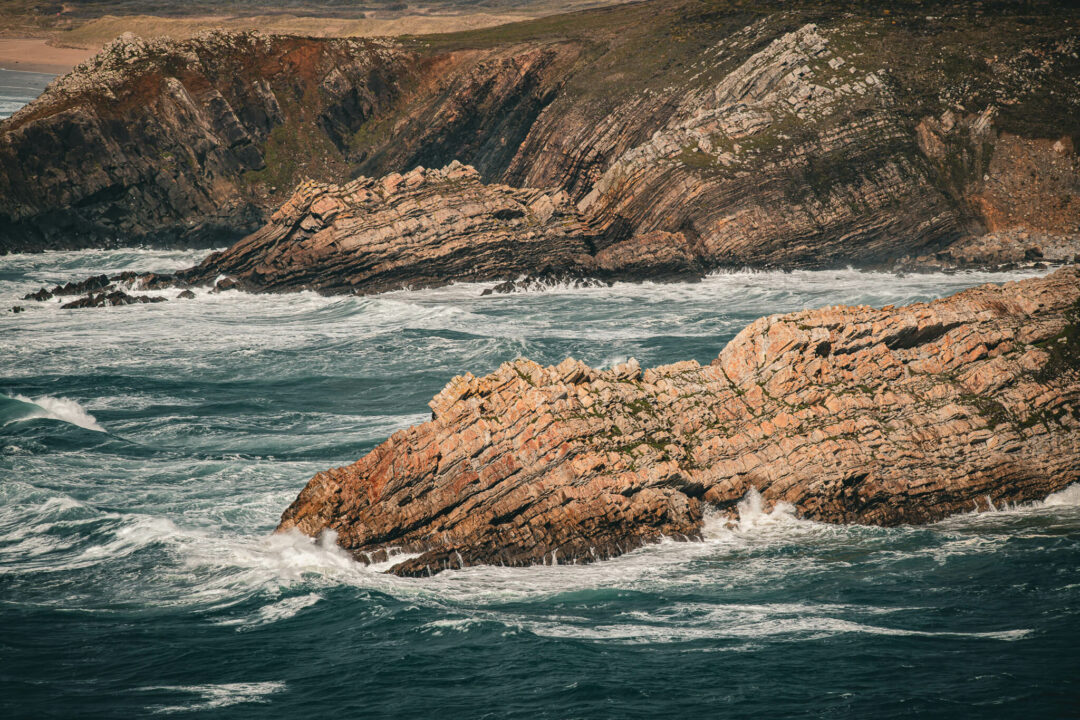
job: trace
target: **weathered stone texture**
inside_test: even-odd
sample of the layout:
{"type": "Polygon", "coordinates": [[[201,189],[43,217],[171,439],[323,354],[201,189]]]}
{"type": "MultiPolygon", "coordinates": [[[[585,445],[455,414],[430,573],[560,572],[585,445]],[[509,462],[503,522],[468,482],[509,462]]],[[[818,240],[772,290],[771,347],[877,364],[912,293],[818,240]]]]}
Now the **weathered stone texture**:
{"type": "Polygon", "coordinates": [[[415,168],[404,175],[394,173],[378,180],[362,177],[340,186],[309,182],[301,185],[290,200],[272,216],[267,225],[224,252],[211,255],[199,266],[177,275],[189,283],[210,283],[224,273],[238,287],[254,291],[290,291],[311,289],[326,293],[364,294],[402,288],[445,284],[454,280],[492,280],[541,268],[576,268],[589,251],[584,233],[563,193],[482,184],[476,169],[454,162],[442,169],[415,168]]]}
{"type": "Polygon", "coordinates": [[[282,516],[281,530],[296,528],[310,535],[335,530],[339,543],[362,559],[382,558],[395,551],[415,553],[392,568],[398,574],[419,574],[479,563],[524,564],[606,558],[661,537],[692,538],[700,533],[705,509],[730,512],[752,487],[769,503],[790,502],[802,517],[827,522],[892,524],[929,522],[951,514],[1041,498],[1080,479],[1080,335],[1077,330],[1080,271],[1069,268],[1040,279],[979,287],[939,301],[900,308],[835,307],[763,318],[746,327],[708,367],[687,361],[642,371],[634,361],[601,372],[571,359],[547,369],[525,359],[504,364],[491,375],[455,377],[432,401],[433,420],[395,434],[355,464],[317,474],[282,516]]]}

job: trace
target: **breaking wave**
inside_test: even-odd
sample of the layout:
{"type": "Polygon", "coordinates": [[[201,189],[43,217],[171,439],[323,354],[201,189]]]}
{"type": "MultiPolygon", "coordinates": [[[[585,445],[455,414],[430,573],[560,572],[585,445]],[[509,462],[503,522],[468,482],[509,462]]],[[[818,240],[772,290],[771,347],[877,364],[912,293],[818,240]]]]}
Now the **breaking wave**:
{"type": "Polygon", "coordinates": [[[17,393],[14,397],[0,396],[0,424],[5,425],[35,419],[47,419],[60,421],[98,432],[107,432],[86,409],[76,401],[64,397],[40,396],[32,399],[17,393]]]}

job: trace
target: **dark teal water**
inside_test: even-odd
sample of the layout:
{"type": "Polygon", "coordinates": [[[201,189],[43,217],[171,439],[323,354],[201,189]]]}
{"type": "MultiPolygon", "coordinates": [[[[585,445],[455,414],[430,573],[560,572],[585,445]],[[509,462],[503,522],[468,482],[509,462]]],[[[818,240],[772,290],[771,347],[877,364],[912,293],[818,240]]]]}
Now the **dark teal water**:
{"type": "MultiPolygon", "coordinates": [[[[200,295],[196,301],[73,312],[25,301],[26,313],[0,318],[0,718],[126,718],[160,714],[200,717],[477,718],[901,718],[1063,718],[1080,716],[1080,487],[1033,506],[964,516],[924,528],[831,527],[747,505],[736,527],[711,522],[705,543],[662,543],[598,565],[450,571],[428,580],[390,578],[300,536],[269,536],[281,512],[316,470],[353,461],[396,429],[428,418],[427,400],[455,373],[483,373],[520,354],[551,364],[571,355],[603,367],[635,355],[644,366],[694,357],[707,362],[745,323],[762,314],[837,303],[888,304],[929,298],[1002,276],[908,276],[824,272],[723,275],[692,285],[646,285],[481,298],[477,285],[359,299],[292,296],[200,295]]],[[[44,283],[131,268],[169,270],[196,260],[193,254],[116,251],[0,257],[0,308],[44,283]]]]}

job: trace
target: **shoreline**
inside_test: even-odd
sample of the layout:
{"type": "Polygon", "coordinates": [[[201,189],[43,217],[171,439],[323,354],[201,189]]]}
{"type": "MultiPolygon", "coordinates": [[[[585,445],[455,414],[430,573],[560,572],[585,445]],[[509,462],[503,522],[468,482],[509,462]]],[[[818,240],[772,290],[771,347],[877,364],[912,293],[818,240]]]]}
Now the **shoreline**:
{"type": "Polygon", "coordinates": [[[65,74],[97,52],[96,48],[90,49],[66,47],[55,47],[48,44],[48,40],[43,38],[0,38],[0,70],[41,74],[60,75],[65,74]]]}

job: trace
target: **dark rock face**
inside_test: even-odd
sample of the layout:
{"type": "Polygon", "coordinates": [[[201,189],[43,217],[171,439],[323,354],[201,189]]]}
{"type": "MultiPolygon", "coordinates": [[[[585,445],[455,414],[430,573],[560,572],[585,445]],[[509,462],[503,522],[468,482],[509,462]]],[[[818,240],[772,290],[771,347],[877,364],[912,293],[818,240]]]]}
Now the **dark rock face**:
{"type": "MultiPolygon", "coordinates": [[[[266,169],[266,154],[283,152],[281,130],[311,119],[333,129],[335,115],[345,114],[356,124],[396,95],[393,78],[403,78],[405,56],[370,41],[326,41],[245,34],[211,33],[189,41],[144,41],[126,36],[106,47],[98,56],[50,86],[44,95],[0,125],[0,251],[65,247],[97,247],[148,242],[197,245],[232,240],[258,226],[265,219],[266,187],[249,181],[247,174],[266,169]],[[305,97],[317,96],[316,108],[299,107],[305,97]]],[[[305,152],[319,153],[318,143],[307,143],[305,152]]]]}
{"type": "Polygon", "coordinates": [[[80,299],[61,305],[61,309],[78,309],[127,305],[164,302],[166,298],[158,296],[147,296],[141,295],[133,296],[120,290],[114,290],[110,292],[90,293],[80,299]]]}
{"type": "Polygon", "coordinates": [[[283,515],[279,530],[295,528],[310,535],[333,530],[339,544],[362,560],[383,559],[397,552],[410,553],[391,572],[413,576],[480,563],[522,565],[559,560],[585,562],[614,555],[662,537],[693,538],[700,533],[706,506],[729,513],[752,488],[769,504],[787,502],[803,517],[826,522],[888,525],[929,522],[956,513],[1042,498],[1080,479],[1080,271],[1070,268],[1039,279],[973,289],[939,301],[900,308],[837,307],[762,318],[744,329],[708,367],[688,361],[642,371],[634,361],[600,372],[571,359],[548,369],[524,359],[505,364],[488,377],[457,376],[432,400],[433,420],[397,433],[355,464],[317,474],[283,515]]]}

